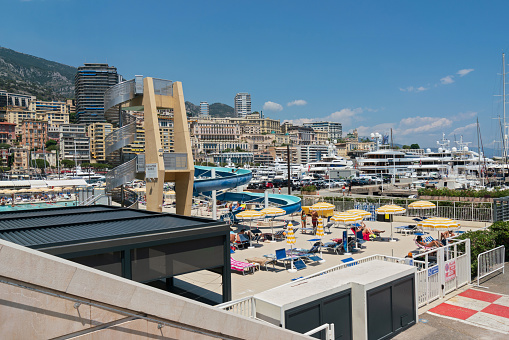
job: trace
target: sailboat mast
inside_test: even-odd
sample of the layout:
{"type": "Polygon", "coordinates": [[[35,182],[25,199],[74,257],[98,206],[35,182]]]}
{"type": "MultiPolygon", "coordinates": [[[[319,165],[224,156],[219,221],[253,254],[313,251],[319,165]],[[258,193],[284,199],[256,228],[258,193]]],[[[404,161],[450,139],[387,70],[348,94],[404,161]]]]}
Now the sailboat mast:
{"type": "Polygon", "coordinates": [[[507,157],[507,133],[506,112],[506,82],[505,75],[506,77],[505,66],[505,53],[503,53],[502,56],[503,68],[502,72],[503,88],[503,92],[502,96],[503,102],[503,117],[504,135],[503,133],[504,144],[503,155],[505,160],[507,157]]]}

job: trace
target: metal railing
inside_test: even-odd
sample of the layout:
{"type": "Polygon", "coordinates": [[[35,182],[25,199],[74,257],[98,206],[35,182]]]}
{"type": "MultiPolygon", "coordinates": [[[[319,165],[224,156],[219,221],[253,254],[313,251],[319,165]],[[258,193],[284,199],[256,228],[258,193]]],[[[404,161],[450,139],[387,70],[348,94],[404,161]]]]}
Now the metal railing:
{"type": "Polygon", "coordinates": [[[503,274],[505,271],[505,246],[503,245],[482,253],[478,255],[477,260],[478,265],[477,268],[477,286],[480,287],[479,282],[480,279],[489,275],[501,269],[503,274]]]}
{"type": "MultiPolygon", "coordinates": [[[[318,197],[303,197],[302,202],[302,206],[307,206],[312,205],[319,201],[324,201],[335,205],[335,210],[339,211],[343,211],[360,207],[364,210],[373,212],[371,220],[376,220],[376,216],[373,211],[384,204],[397,204],[407,209],[406,213],[402,216],[416,217],[421,216],[431,217],[436,216],[458,220],[492,222],[494,215],[494,204],[490,202],[467,202],[445,201],[430,201],[436,204],[436,208],[425,210],[408,209],[409,204],[417,199],[385,198],[380,198],[376,199],[370,198],[351,198],[347,197],[329,198],[325,199],[318,197]],[[447,206],[439,205],[439,202],[448,204],[447,206]]],[[[499,207],[497,211],[502,211],[499,207]]]]}
{"type": "Polygon", "coordinates": [[[88,206],[93,204],[99,200],[100,199],[106,196],[104,195],[106,194],[100,194],[96,196],[91,196],[86,199],[85,201],[79,203],[79,206],[88,206]]]}
{"type": "Polygon", "coordinates": [[[105,191],[109,192],[113,189],[127,182],[132,181],[135,177],[136,166],[137,158],[133,158],[133,159],[120,165],[116,167],[110,171],[105,175],[106,181],[106,186],[105,191]]]}
{"type": "Polygon", "coordinates": [[[334,323],[330,323],[332,324],[324,324],[320,326],[305,333],[303,334],[306,335],[312,335],[322,331],[323,330],[325,330],[325,340],[335,340],[335,334],[334,323]]]}
{"type": "Polygon", "coordinates": [[[105,91],[104,96],[104,110],[106,111],[114,106],[122,103],[134,98],[135,94],[135,87],[136,83],[134,78],[131,80],[125,81],[110,87],[105,91]]]}
{"type": "Polygon", "coordinates": [[[123,126],[113,131],[105,137],[104,143],[105,145],[105,154],[108,155],[115,151],[132,143],[133,143],[136,137],[136,121],[131,123],[123,126]]]}

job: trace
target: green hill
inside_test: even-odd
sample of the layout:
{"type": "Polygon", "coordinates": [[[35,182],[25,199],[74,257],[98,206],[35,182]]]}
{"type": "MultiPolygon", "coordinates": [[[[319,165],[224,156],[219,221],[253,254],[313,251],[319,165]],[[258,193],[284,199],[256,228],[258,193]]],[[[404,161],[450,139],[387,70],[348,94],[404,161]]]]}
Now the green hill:
{"type": "Polygon", "coordinates": [[[46,100],[61,100],[74,97],[74,79],[77,69],[74,67],[36,57],[9,49],[0,47],[0,89],[15,93],[20,93],[34,95],[39,99],[46,100]]]}
{"type": "Polygon", "coordinates": [[[214,103],[209,106],[209,112],[210,116],[215,117],[234,117],[234,108],[226,104],[218,103],[214,103]]]}

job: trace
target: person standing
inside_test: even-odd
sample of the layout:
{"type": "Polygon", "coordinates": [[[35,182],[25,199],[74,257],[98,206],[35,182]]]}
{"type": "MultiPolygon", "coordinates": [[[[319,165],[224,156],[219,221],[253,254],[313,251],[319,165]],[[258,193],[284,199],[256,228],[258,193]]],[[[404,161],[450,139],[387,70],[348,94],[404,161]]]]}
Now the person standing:
{"type": "Polygon", "coordinates": [[[302,210],[301,217],[302,228],[306,228],[307,221],[307,217],[305,212],[306,211],[302,210]]]}
{"type": "Polygon", "coordinates": [[[344,184],[342,187],[342,193],[344,197],[345,195],[346,188],[344,184]]]}
{"type": "Polygon", "coordinates": [[[349,197],[351,194],[351,190],[352,186],[351,181],[348,185],[348,193],[349,197]]]}
{"type": "Polygon", "coordinates": [[[312,219],[312,221],[313,229],[316,230],[318,221],[318,215],[317,211],[313,211],[311,215],[312,219]]]}
{"type": "Polygon", "coordinates": [[[281,194],[281,187],[279,187],[278,190],[278,194],[281,194]]]}

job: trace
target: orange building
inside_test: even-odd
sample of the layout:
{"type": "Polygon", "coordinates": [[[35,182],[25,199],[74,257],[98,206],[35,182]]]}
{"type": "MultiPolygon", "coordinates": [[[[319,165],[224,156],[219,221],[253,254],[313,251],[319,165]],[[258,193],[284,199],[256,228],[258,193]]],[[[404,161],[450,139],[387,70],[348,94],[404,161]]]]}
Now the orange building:
{"type": "Polygon", "coordinates": [[[22,146],[23,146],[30,150],[36,148],[42,149],[48,139],[48,121],[32,120],[23,120],[21,124],[22,138],[22,146]]]}

